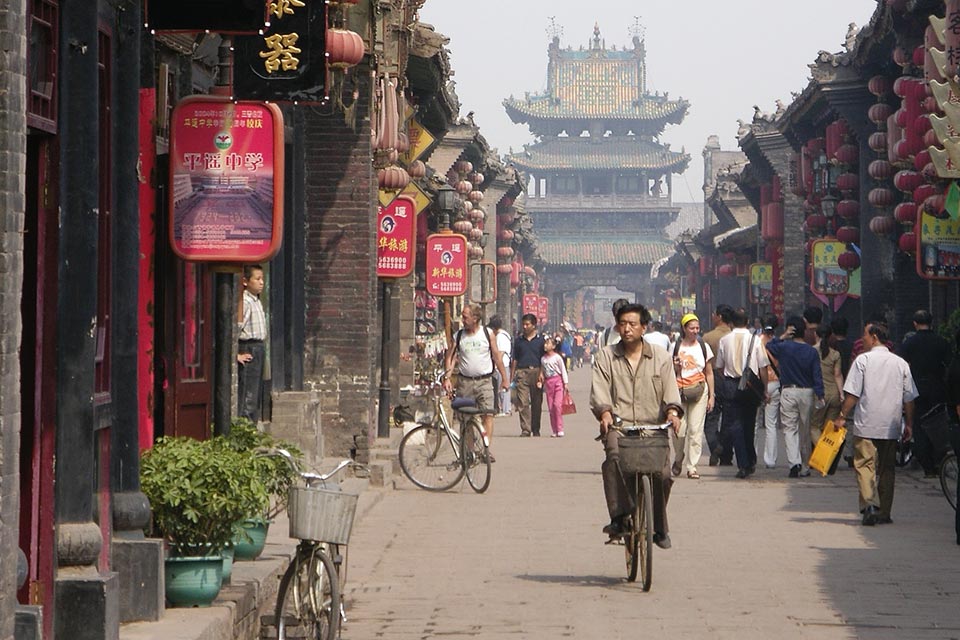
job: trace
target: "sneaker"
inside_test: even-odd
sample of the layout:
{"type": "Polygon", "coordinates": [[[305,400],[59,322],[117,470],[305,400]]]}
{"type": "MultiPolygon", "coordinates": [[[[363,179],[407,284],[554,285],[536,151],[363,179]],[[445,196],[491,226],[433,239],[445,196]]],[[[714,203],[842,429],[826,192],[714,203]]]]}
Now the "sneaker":
{"type": "Polygon", "coordinates": [[[622,536],[626,532],[627,528],[622,518],[617,517],[611,520],[609,524],[603,527],[602,532],[613,538],[622,536]]]}
{"type": "Polygon", "coordinates": [[[668,534],[654,533],[653,540],[656,545],[662,549],[670,549],[672,545],[670,538],[668,534]]]}
{"type": "Polygon", "coordinates": [[[550,437],[553,438],[559,437],[558,436],[558,434],[556,433],[551,433],[550,437]]]}
{"type": "Polygon", "coordinates": [[[810,468],[804,468],[800,471],[799,476],[802,477],[808,477],[812,474],[810,468]]]}
{"type": "Polygon", "coordinates": [[[565,435],[563,431],[561,431],[556,434],[556,437],[561,438],[565,435]]]}

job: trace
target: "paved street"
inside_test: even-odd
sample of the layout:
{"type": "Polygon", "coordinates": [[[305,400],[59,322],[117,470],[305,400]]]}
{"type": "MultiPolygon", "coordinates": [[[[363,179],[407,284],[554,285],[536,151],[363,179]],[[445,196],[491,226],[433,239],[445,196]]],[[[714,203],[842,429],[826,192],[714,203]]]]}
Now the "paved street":
{"type": "MultiPolygon", "coordinates": [[[[492,485],[485,495],[475,495],[467,485],[443,494],[427,493],[403,480],[358,521],[351,542],[347,624],[342,635],[346,640],[437,638],[637,638],[653,632],[669,638],[852,638],[909,639],[960,638],[960,548],[954,542],[953,513],[936,483],[912,472],[898,473],[892,525],[866,528],[859,524],[853,471],[844,466],[831,478],[788,479],[785,462],[776,470],[761,469],[749,480],[736,480],[732,468],[701,466],[702,480],[677,479],[670,505],[672,550],[654,549],[654,579],[651,593],[625,581],[622,546],[604,546],[600,529],[607,520],[599,472],[603,449],[593,440],[597,425],[588,412],[589,371],[585,368],[572,373],[572,389],[580,412],[568,418],[565,438],[520,439],[516,417],[497,419],[492,485]]],[[[550,434],[547,414],[543,414],[543,433],[550,434]]]]}

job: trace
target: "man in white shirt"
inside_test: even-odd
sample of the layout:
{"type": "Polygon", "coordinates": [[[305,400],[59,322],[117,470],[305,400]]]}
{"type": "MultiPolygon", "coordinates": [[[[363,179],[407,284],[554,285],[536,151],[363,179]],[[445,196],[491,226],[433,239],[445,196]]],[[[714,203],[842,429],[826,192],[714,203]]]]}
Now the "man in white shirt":
{"type": "MultiPolygon", "coordinates": [[[[487,324],[493,333],[505,369],[509,370],[509,366],[512,355],[512,342],[510,334],[502,328],[502,321],[498,315],[493,315],[487,324]]],[[[509,390],[502,389],[502,382],[498,369],[494,373],[495,407],[498,416],[507,416],[511,414],[511,402],[509,390]]]]}
{"type": "Polygon", "coordinates": [[[766,390],[769,360],[760,340],[747,329],[748,317],[741,308],[732,314],[733,330],[720,340],[716,360],[716,369],[722,374],[718,382],[718,392],[723,400],[723,430],[729,429],[729,435],[735,452],[738,469],[736,477],[743,479],[754,473],[757,458],[754,442],[754,435],[757,410],[761,403],[761,399],[748,390],[740,391],[738,387],[741,377],[748,368],[759,377],[766,390]]]}
{"type": "Polygon", "coordinates": [[[662,347],[666,351],[670,351],[670,337],[662,332],[663,326],[661,322],[657,321],[650,322],[650,330],[643,336],[644,342],[662,347]]]}
{"type": "MultiPolygon", "coordinates": [[[[613,326],[608,327],[598,335],[598,350],[608,346],[612,346],[620,342],[621,338],[615,321],[613,326]]],[[[612,306],[612,313],[615,319],[617,314],[621,308],[629,303],[628,299],[620,298],[615,301],[612,306]]]]}
{"type": "Polygon", "coordinates": [[[859,355],[851,365],[844,387],[845,398],[838,418],[834,420],[835,427],[843,427],[856,406],[852,429],[854,445],[854,465],[858,482],[860,510],[864,526],[892,523],[891,510],[894,491],[897,443],[901,436],[901,414],[904,422],[902,437],[906,442],[911,437],[914,413],[914,400],[918,394],[909,366],[906,361],[890,352],[886,345],[888,335],[886,326],[880,323],[868,323],[864,328],[863,345],[867,351],[859,355]]]}

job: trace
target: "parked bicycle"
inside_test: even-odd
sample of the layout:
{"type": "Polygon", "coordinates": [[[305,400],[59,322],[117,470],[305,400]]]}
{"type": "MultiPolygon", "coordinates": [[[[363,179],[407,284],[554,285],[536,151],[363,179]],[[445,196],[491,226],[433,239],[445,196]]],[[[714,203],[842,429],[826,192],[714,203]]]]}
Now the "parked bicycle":
{"type": "Polygon", "coordinates": [[[280,581],[275,610],[275,622],[278,640],[306,638],[313,640],[334,640],[338,637],[341,623],[347,621],[342,599],[346,576],[346,552],[359,495],[342,492],[338,483],[328,481],[349,466],[362,466],[352,460],[342,460],[330,473],[322,474],[302,471],[288,452],[282,449],[274,449],[262,454],[282,456],[298,473],[305,484],[292,486],[289,490],[287,508],[290,538],[300,539],[296,551],[280,581]]]}
{"type": "Polygon", "coordinates": [[[643,591],[649,591],[652,585],[653,511],[652,476],[662,471],[666,457],[669,453],[669,438],[660,437],[656,432],[670,427],[670,423],[659,425],[624,425],[619,416],[615,416],[613,427],[623,434],[619,439],[620,469],[634,505],[633,512],[627,517],[628,531],[619,539],[625,549],[627,579],[632,582],[640,576],[643,591]]]}
{"type": "Polygon", "coordinates": [[[466,475],[468,483],[478,493],[484,493],[490,484],[492,456],[489,451],[489,440],[483,429],[476,402],[470,398],[454,398],[451,404],[452,408],[458,415],[460,426],[459,431],[453,429],[443,405],[445,394],[442,383],[442,370],[431,384],[419,390],[420,395],[430,399],[433,409],[417,419],[424,421],[404,435],[399,446],[399,461],[403,473],[417,486],[430,491],[442,491],[452,488],[466,475]]]}
{"type": "Polygon", "coordinates": [[[953,509],[957,510],[958,488],[958,462],[957,455],[951,452],[943,458],[941,462],[939,476],[942,491],[953,509]]]}

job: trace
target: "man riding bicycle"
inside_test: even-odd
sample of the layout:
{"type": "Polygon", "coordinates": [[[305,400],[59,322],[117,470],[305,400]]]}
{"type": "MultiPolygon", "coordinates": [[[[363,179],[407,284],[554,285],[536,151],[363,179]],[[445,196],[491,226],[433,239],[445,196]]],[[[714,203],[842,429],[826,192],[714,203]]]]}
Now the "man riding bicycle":
{"type": "MultiPolygon", "coordinates": [[[[604,444],[606,457],[601,469],[606,500],[611,522],[602,530],[613,538],[620,537],[627,529],[626,519],[633,510],[632,500],[619,468],[619,440],[622,433],[613,427],[614,416],[620,417],[625,425],[654,425],[669,422],[675,433],[679,431],[683,411],[670,354],[660,347],[644,342],[643,337],[651,315],[643,305],[631,303],[621,307],[616,314],[616,328],[621,338],[619,343],[604,348],[597,353],[593,363],[590,407],[600,423],[600,436],[604,444]]],[[[673,481],[669,470],[669,457],[665,455],[662,473],[653,476],[654,518],[654,542],[665,550],[671,546],[666,515],[666,505],[673,481]]],[[[651,437],[668,438],[668,431],[662,430],[651,432],[651,437]]]]}

